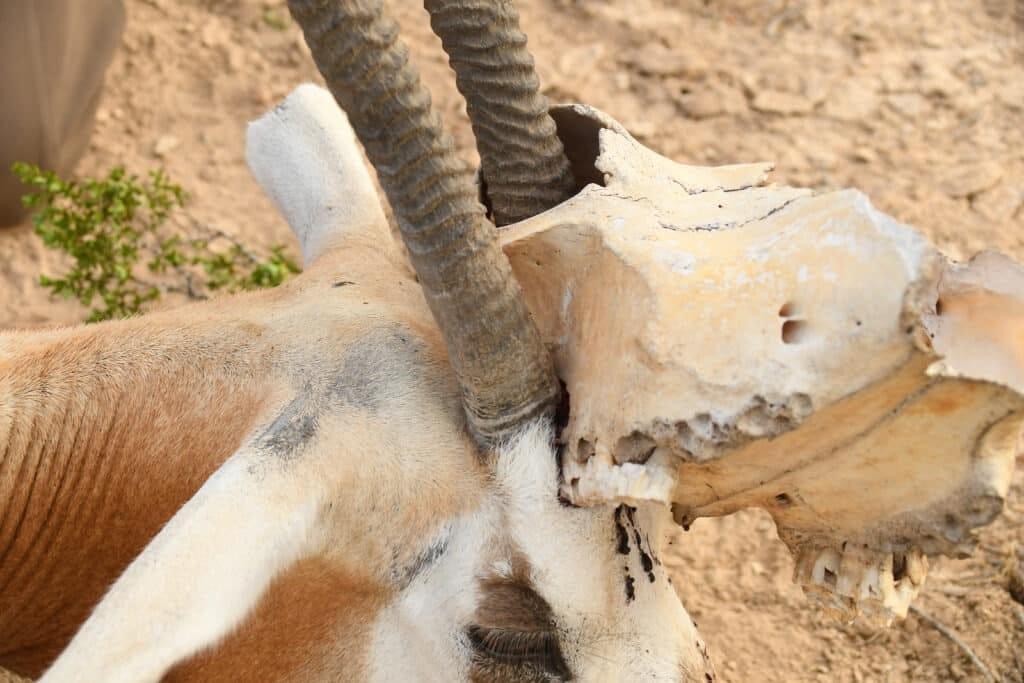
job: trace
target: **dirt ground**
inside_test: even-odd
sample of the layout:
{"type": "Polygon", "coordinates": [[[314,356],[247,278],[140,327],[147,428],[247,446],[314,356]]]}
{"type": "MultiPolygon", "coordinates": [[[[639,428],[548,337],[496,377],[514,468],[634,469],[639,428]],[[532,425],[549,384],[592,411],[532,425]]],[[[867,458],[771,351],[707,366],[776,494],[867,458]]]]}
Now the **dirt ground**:
{"type": "MultiPolygon", "coordinates": [[[[777,161],[776,181],[816,188],[860,187],[885,211],[926,231],[948,254],[963,258],[985,247],[997,247],[1024,261],[1024,0],[517,0],[547,93],[555,101],[583,101],[611,113],[647,145],[679,161],[713,164],[767,160],[777,161]]],[[[245,124],[282,98],[298,83],[319,78],[282,0],[128,0],[128,23],[122,47],[110,72],[93,142],[78,170],[93,175],[119,163],[140,174],[161,165],[192,194],[187,217],[234,234],[257,246],[283,242],[298,252],[291,234],[249,176],[242,157],[245,124]]],[[[919,614],[880,632],[859,624],[843,625],[815,612],[790,580],[792,562],[767,516],[751,512],[720,520],[702,520],[676,539],[671,560],[680,594],[711,647],[718,671],[725,681],[981,681],[987,679],[948,635],[919,614]]],[[[1005,516],[983,532],[973,559],[937,561],[917,606],[971,649],[1000,681],[1024,681],[1024,608],[1007,593],[1007,567],[1024,562],[1024,461],[1005,516]]],[[[55,263],[26,226],[0,234],[0,328],[75,323],[85,316],[75,304],[51,301],[35,281],[55,263]]],[[[418,1],[391,0],[423,76],[466,158],[474,157],[467,119],[446,62],[418,1]]]]}

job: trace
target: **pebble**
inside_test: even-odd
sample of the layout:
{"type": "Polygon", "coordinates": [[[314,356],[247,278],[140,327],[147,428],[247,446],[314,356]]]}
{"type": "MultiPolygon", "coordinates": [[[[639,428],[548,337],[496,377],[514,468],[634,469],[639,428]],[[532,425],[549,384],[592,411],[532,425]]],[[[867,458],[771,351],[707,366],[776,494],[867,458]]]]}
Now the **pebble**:
{"type": "Polygon", "coordinates": [[[644,75],[661,77],[676,76],[698,77],[704,74],[708,65],[691,51],[670,50],[658,44],[654,44],[627,54],[622,60],[644,75]]]}
{"type": "Polygon", "coordinates": [[[1001,183],[993,187],[978,193],[971,200],[971,208],[989,220],[996,222],[1010,221],[1024,202],[1024,190],[1011,184],[1001,183]]]}
{"type": "Polygon", "coordinates": [[[855,161],[868,164],[875,162],[877,159],[877,155],[872,148],[862,146],[853,150],[852,156],[855,161]]]}
{"type": "Polygon", "coordinates": [[[596,69],[605,53],[604,44],[596,43],[574,47],[564,51],[558,61],[558,69],[563,78],[583,79],[587,77],[596,69]]]}
{"type": "Polygon", "coordinates": [[[872,117],[879,106],[879,98],[876,90],[867,79],[849,79],[836,83],[823,104],[823,112],[826,116],[843,121],[856,122],[872,117]]]}
{"type": "Polygon", "coordinates": [[[730,115],[740,114],[747,111],[747,99],[740,90],[732,87],[712,82],[703,82],[692,86],[692,92],[678,94],[675,98],[677,105],[689,118],[698,119],[704,119],[725,114],[730,115]]]}
{"type": "Polygon", "coordinates": [[[230,43],[230,31],[224,24],[211,18],[210,20],[206,22],[200,32],[200,42],[207,47],[216,47],[230,43]]]}
{"type": "Polygon", "coordinates": [[[752,102],[752,107],[756,110],[768,113],[787,115],[806,114],[811,112],[814,108],[814,102],[804,96],[786,92],[769,90],[763,90],[756,93],[752,102]]]}
{"type": "Polygon", "coordinates": [[[899,113],[909,118],[914,119],[919,117],[930,109],[930,105],[926,99],[917,93],[899,93],[886,96],[886,101],[889,106],[899,113]]]}
{"type": "Polygon", "coordinates": [[[180,140],[172,135],[165,135],[158,138],[153,147],[153,154],[159,158],[164,158],[180,145],[180,140]]]}
{"type": "Polygon", "coordinates": [[[940,189],[952,198],[963,198],[978,194],[997,185],[1001,179],[1003,170],[999,163],[992,161],[958,165],[949,170],[941,179],[939,185],[940,189]]]}

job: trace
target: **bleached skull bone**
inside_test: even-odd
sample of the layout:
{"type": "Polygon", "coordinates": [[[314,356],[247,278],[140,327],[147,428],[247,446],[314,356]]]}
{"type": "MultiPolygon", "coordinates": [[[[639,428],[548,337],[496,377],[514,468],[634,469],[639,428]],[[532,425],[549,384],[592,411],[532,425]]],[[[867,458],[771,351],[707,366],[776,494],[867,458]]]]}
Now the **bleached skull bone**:
{"type": "Polygon", "coordinates": [[[1024,270],[1003,257],[989,253],[966,266],[951,264],[919,233],[877,210],[862,193],[852,190],[821,194],[764,184],[771,164],[701,167],[674,163],[643,146],[611,118],[589,107],[576,105],[553,110],[578,179],[591,182],[570,201],[502,232],[503,244],[568,391],[571,409],[564,432],[564,495],[582,506],[616,500],[661,502],[672,505],[681,524],[753,506],[767,508],[797,559],[797,579],[837,594],[848,610],[902,615],[924,577],[920,553],[960,554],[970,546],[970,531],[1000,512],[1020,439],[1024,388],[1024,270]],[[847,586],[855,575],[872,577],[858,593],[847,586]],[[842,576],[821,566],[822,557],[844,568],[842,576]]]}

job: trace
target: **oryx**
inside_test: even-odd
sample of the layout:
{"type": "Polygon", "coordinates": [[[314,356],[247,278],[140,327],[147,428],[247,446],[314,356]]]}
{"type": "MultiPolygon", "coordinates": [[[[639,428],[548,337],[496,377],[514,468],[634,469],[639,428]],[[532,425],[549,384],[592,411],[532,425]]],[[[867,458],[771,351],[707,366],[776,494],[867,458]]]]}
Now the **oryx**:
{"type": "Polygon", "coordinates": [[[1020,442],[1024,384],[1024,270],[991,254],[965,267],[948,263],[918,234],[877,211],[856,191],[811,196],[803,190],[763,186],[766,164],[707,168],[678,165],[647,150],[610,118],[581,105],[547,110],[507,0],[427,0],[466,97],[482,158],[481,188],[457,159],[378,0],[291,0],[290,5],[333,95],[306,85],[250,127],[247,153],[252,170],[299,237],[307,270],[281,288],[94,327],[0,336],[0,665],[53,681],[222,680],[712,680],[708,653],[659,562],[666,525],[758,504],[769,509],[798,559],[797,575],[830,604],[845,611],[900,615],[924,578],[927,554],[962,552],[973,529],[999,513],[1020,442]],[[394,242],[356,146],[362,142],[394,209],[407,254],[394,242]],[[499,224],[515,223],[498,235],[478,198],[499,224]]]}
{"type": "MultiPolygon", "coordinates": [[[[560,390],[551,364],[479,200],[471,172],[455,155],[378,1],[295,1],[290,3],[324,74],[347,111],[391,199],[415,273],[395,246],[349,127],[329,95],[308,85],[250,128],[248,154],[254,171],[300,237],[307,271],[283,287],[128,320],[74,329],[0,334],[0,666],[48,681],[265,680],[704,680],[713,674],[704,646],[657,560],[667,508],[575,508],[561,500],[552,425],[560,390]]],[[[566,196],[568,170],[507,2],[479,2],[477,11],[497,18],[486,58],[518,63],[495,106],[527,108],[508,128],[541,141],[532,147],[503,137],[499,150],[513,172],[484,170],[498,216],[525,193],[527,212],[535,212],[527,182],[516,186],[517,172],[539,186],[561,177],[561,189],[546,194],[549,205],[566,196]]],[[[437,22],[480,17],[465,3],[430,2],[437,22]]]]}

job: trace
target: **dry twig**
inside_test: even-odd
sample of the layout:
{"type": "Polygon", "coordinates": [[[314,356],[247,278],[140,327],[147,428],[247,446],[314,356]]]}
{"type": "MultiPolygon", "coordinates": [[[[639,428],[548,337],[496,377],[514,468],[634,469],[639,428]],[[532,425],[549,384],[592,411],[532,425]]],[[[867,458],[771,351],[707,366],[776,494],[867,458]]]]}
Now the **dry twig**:
{"type": "Polygon", "coordinates": [[[970,660],[973,664],[983,675],[986,681],[993,683],[997,683],[997,680],[989,668],[959,636],[953,631],[928,613],[915,605],[911,605],[909,609],[920,619],[927,623],[957,646],[970,660]]]}

